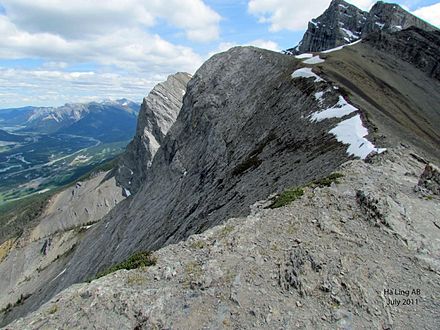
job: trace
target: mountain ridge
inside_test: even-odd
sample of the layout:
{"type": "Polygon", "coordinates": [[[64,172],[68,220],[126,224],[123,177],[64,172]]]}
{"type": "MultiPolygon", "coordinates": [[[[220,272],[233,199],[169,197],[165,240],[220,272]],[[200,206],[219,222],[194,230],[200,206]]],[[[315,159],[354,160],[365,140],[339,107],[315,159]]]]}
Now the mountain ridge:
{"type": "Polygon", "coordinates": [[[139,106],[137,103],[124,99],[113,101],[106,100],[101,102],[77,103],[68,103],[59,107],[35,107],[31,106],[19,108],[0,109],[0,122],[3,126],[8,125],[20,125],[19,131],[30,131],[49,134],[58,132],[76,123],[92,112],[110,107],[117,109],[128,115],[134,115],[138,112],[139,106]]]}

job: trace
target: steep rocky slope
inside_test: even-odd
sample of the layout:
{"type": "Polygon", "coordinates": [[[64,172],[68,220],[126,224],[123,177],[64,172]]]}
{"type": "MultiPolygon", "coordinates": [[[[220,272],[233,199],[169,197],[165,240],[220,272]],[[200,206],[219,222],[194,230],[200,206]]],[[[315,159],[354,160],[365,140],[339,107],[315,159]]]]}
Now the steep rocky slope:
{"type": "Polygon", "coordinates": [[[144,100],[138,118],[137,127],[135,136],[128,146],[125,153],[121,156],[116,177],[118,183],[124,190],[124,195],[129,195],[137,192],[142,184],[145,180],[147,170],[151,165],[154,155],[164,140],[166,134],[176,119],[182,105],[182,100],[186,90],[186,86],[191,76],[186,73],[178,73],[168,77],[166,81],[155,86],[144,100]]]}
{"type": "Polygon", "coordinates": [[[430,77],[440,81],[440,63],[437,56],[440,52],[440,30],[428,32],[415,27],[411,27],[401,32],[392,35],[383,32],[373,33],[365,38],[365,42],[384,53],[391,54],[427,73],[430,77]]]}
{"type": "Polygon", "coordinates": [[[215,329],[219,328],[248,329],[436,329],[440,321],[439,308],[440,245],[438,241],[440,210],[440,198],[433,195],[429,199],[414,190],[425,165],[408,148],[396,148],[366,163],[358,160],[345,163],[339,170],[345,176],[329,187],[309,187],[302,198],[285,207],[273,210],[264,208],[271,201],[260,201],[251,207],[252,213],[245,218],[236,218],[176,245],[170,245],[155,252],[158,261],[156,266],[130,271],[120,271],[89,283],[75,285],[59,294],[33,314],[10,325],[8,329],[68,328],[73,329],[89,328],[91,324],[114,329],[215,329]]]}
{"type": "Polygon", "coordinates": [[[37,226],[27,230],[18,238],[12,238],[0,245],[0,293],[0,309],[5,308],[8,304],[13,305],[19,300],[21,296],[25,297],[35,294],[38,289],[62,272],[68,259],[68,255],[73,251],[85,233],[89,229],[123,199],[120,189],[116,185],[115,178],[107,173],[100,173],[88,180],[81,182],[77,182],[75,186],[62,191],[51,198],[44,212],[37,221],[37,226]]]}
{"type": "Polygon", "coordinates": [[[355,6],[342,0],[333,0],[327,10],[319,17],[311,20],[301,42],[295,47],[285,51],[290,54],[299,54],[307,52],[317,52],[331,49],[346,44],[354,42],[365,37],[372,32],[381,31],[390,33],[399,31],[413,26],[428,31],[436,30],[436,28],[406,11],[396,4],[385,3],[381,1],[377,2],[369,12],[362,11],[355,6]]]}
{"type": "MultiPolygon", "coordinates": [[[[427,73],[410,64],[411,60],[401,60],[398,53],[384,52],[377,44],[365,42],[322,54],[311,54],[297,58],[251,47],[237,47],[213,57],[200,68],[188,84],[182,108],[174,124],[168,132],[145,173],[145,180],[137,193],[118,204],[102,221],[86,232],[84,238],[70,255],[64,269],[42,287],[38,295],[33,295],[7,315],[4,323],[37,308],[55,294],[74,283],[90,278],[113,263],[120,262],[137,250],[154,250],[185,239],[191,235],[201,233],[231,217],[243,217],[249,214],[251,205],[289,187],[303,185],[313,180],[325,177],[354,156],[369,160],[368,154],[384,152],[383,147],[394,147],[402,143],[410,146],[428,160],[438,161],[438,131],[440,115],[435,105],[440,104],[439,82],[427,73]]],[[[365,246],[376,244],[376,249],[363,251],[365,257],[386,247],[388,242],[381,233],[376,235],[365,246]]],[[[320,208],[311,207],[323,221],[334,221],[323,216],[320,208]]],[[[394,255],[389,254],[377,268],[382,270],[394,255]]],[[[297,258],[308,260],[313,253],[307,250],[297,258]]],[[[268,217],[267,228],[276,228],[276,221],[268,217]]],[[[422,273],[416,264],[411,264],[411,271],[422,273]]],[[[168,307],[166,295],[158,300],[168,307]]],[[[317,237],[313,231],[308,239],[315,242],[317,237]]],[[[298,221],[307,223],[308,212],[298,221]]],[[[433,277],[426,279],[426,285],[431,285],[433,277]]],[[[394,263],[390,270],[399,270],[398,265],[394,263]]],[[[339,200],[334,200],[332,205],[337,209],[339,200]]],[[[341,247],[341,254],[352,253],[341,247]]],[[[358,237],[369,234],[366,228],[358,237]]],[[[332,263],[334,255],[327,254],[332,263]]],[[[436,246],[430,250],[435,256],[436,246]]],[[[350,269],[357,269],[354,262],[350,269]]],[[[149,322],[140,315],[142,322],[149,322]]],[[[293,276],[290,285],[296,283],[293,276]]]]}
{"type": "Polygon", "coordinates": [[[120,191],[116,186],[115,177],[109,172],[102,172],[91,179],[83,182],[79,181],[70,188],[66,189],[52,197],[38,224],[31,232],[31,239],[39,239],[59,231],[63,231],[81,225],[87,225],[98,221],[122,200],[124,199],[120,191]]]}

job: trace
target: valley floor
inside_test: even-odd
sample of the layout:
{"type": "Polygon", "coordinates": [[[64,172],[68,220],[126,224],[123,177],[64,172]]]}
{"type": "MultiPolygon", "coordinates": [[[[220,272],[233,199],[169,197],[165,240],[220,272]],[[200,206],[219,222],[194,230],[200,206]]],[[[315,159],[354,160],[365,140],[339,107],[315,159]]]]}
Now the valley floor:
{"type": "Polygon", "coordinates": [[[264,201],[253,204],[249,217],[232,219],[223,224],[175,245],[170,245],[155,252],[158,261],[156,266],[128,271],[122,270],[88,283],[74,285],[57,295],[35,312],[9,325],[6,329],[47,329],[58,328],[81,329],[95,327],[111,329],[149,329],[153,328],[192,329],[212,328],[255,329],[321,329],[325,328],[354,329],[436,329],[440,321],[440,222],[440,202],[438,196],[414,190],[425,165],[406,148],[400,147],[374,157],[369,163],[358,160],[350,161],[341,167],[342,178],[328,187],[305,187],[303,196],[287,206],[275,209],[266,208],[272,201],[264,201]]]}

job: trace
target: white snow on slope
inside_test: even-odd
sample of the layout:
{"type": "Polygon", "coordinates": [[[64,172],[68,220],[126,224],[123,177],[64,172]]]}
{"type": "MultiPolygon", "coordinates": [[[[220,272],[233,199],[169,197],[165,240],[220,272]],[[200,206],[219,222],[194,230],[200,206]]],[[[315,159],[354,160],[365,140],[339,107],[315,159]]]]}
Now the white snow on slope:
{"type": "Polygon", "coordinates": [[[313,54],[309,53],[302,53],[304,54],[296,55],[295,58],[298,59],[303,59],[312,58],[313,56],[313,54]]]}
{"type": "Polygon", "coordinates": [[[315,98],[318,102],[322,102],[323,100],[323,96],[325,92],[323,91],[319,92],[317,92],[314,94],[315,98]]]}
{"type": "Polygon", "coordinates": [[[349,30],[344,28],[340,28],[348,37],[351,40],[356,40],[360,38],[358,35],[349,30]]]}
{"type": "Polygon", "coordinates": [[[301,68],[299,69],[298,69],[292,73],[292,78],[298,78],[302,77],[307,78],[314,78],[315,83],[316,82],[325,81],[313,72],[311,68],[301,68]]]}
{"type": "Polygon", "coordinates": [[[323,53],[330,53],[336,51],[338,51],[342,49],[347,46],[352,46],[360,42],[361,42],[362,39],[360,39],[352,43],[344,45],[331,49],[324,51],[320,52],[323,53]]]}
{"type": "Polygon", "coordinates": [[[321,121],[325,119],[332,118],[341,118],[353,112],[358,111],[358,109],[350,104],[345,100],[343,96],[339,96],[339,101],[332,107],[327,109],[320,112],[316,112],[312,114],[311,119],[313,121],[321,121]]]}
{"type": "Polygon", "coordinates": [[[321,59],[318,54],[317,56],[315,56],[304,61],[302,62],[306,64],[312,64],[310,65],[322,63],[326,61],[322,59],[321,59]]]}
{"type": "Polygon", "coordinates": [[[377,148],[369,141],[364,137],[368,134],[368,130],[364,127],[361,119],[359,114],[341,122],[334,128],[328,132],[334,135],[339,142],[349,145],[347,152],[349,155],[353,155],[362,159],[365,159],[372,151],[376,151],[377,153],[381,153],[385,151],[385,148],[377,148]]]}

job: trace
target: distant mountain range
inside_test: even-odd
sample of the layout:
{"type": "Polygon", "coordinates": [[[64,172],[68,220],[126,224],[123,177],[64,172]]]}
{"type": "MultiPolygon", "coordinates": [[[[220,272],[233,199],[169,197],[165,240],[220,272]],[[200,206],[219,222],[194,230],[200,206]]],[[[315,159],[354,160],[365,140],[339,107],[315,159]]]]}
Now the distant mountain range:
{"type": "Polygon", "coordinates": [[[126,99],[121,99],[114,101],[110,101],[83,103],[71,103],[58,107],[31,107],[13,108],[0,110],[0,127],[13,127],[17,132],[40,133],[50,134],[59,133],[92,137],[105,142],[119,141],[131,138],[135,132],[137,115],[141,105],[126,99]]]}

